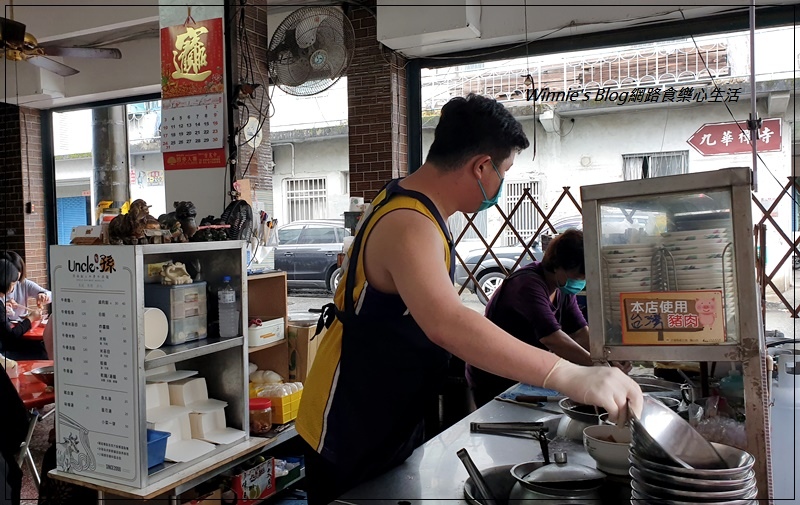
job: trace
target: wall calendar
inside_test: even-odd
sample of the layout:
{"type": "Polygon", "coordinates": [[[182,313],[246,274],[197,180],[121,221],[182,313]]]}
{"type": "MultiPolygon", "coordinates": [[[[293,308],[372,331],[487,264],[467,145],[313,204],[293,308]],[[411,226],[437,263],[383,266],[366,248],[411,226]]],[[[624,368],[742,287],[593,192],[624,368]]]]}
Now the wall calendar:
{"type": "Polygon", "coordinates": [[[217,149],[223,147],[223,94],[198,95],[162,100],[162,122],[161,129],[162,153],[196,150],[217,149]]]}

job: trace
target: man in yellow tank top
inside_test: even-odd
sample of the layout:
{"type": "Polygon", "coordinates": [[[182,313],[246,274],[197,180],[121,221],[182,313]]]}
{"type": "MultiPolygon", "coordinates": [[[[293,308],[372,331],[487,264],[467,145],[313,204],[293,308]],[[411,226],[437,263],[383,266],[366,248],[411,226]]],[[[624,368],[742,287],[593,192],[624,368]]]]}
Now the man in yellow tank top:
{"type": "Polygon", "coordinates": [[[425,163],[409,177],[390,182],[375,199],[361,221],[344,266],[345,275],[323,317],[328,328],[305,386],[296,427],[307,446],[306,459],[309,505],[327,504],[348,490],[403,462],[422,441],[422,407],[425,395],[435,394],[445,374],[450,353],[486,371],[518,381],[554,389],[572,398],[607,409],[612,420],[625,420],[628,402],[635,413],[641,411],[642,395],[640,387],[617,368],[577,366],[510,336],[481,315],[463,305],[453,285],[453,243],[445,222],[456,212],[471,213],[491,207],[499,200],[506,172],[512,167],[516,154],[530,146],[521,125],[500,103],[488,98],[473,95],[452,99],[444,107],[425,163]]]}

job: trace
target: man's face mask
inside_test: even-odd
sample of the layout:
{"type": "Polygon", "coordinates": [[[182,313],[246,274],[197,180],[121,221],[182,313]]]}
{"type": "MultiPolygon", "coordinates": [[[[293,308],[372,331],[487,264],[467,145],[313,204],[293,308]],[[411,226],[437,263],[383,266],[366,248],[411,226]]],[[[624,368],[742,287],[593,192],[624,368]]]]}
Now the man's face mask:
{"type": "Polygon", "coordinates": [[[499,171],[491,158],[490,161],[497,175],[500,180],[500,185],[496,194],[493,198],[489,199],[481,182],[478,178],[478,183],[484,198],[476,212],[479,212],[490,208],[496,204],[501,196],[504,179],[500,174],[499,171]]]}

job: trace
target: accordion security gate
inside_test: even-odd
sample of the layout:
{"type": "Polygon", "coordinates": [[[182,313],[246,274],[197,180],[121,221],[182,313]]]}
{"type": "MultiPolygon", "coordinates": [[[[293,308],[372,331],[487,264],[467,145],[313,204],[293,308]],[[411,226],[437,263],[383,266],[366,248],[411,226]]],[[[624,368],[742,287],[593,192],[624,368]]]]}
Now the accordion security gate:
{"type": "MultiPolygon", "coordinates": [[[[474,266],[470,268],[458,252],[455,259],[467,273],[467,281],[459,287],[459,296],[463,293],[468,283],[479,287],[477,275],[483,262],[489,257],[493,258],[503,275],[507,275],[511,273],[502,263],[492,249],[496,245],[510,245],[514,238],[523,248],[511,270],[516,269],[523,258],[532,255],[534,245],[538,239],[545,247],[544,236],[557,233],[550,219],[565,206],[571,211],[576,211],[580,214],[582,210],[581,205],[571,192],[569,186],[564,187],[560,195],[546,212],[540,203],[537,181],[532,181],[529,187],[523,188],[521,195],[512,207],[507,200],[505,207],[499,204],[494,207],[500,215],[502,223],[498,231],[491,237],[484,233],[485,225],[478,227],[476,221],[479,213],[463,214],[465,225],[454,241],[458,245],[466,236],[477,237],[486,249],[474,266]],[[524,238],[529,230],[520,231],[515,228],[515,223],[530,223],[530,215],[520,219],[524,213],[523,204],[530,204],[540,221],[530,237],[524,238]]],[[[800,193],[800,178],[791,176],[780,193],[767,209],[754,194],[752,199],[758,211],[754,214],[755,228],[756,251],[761,251],[756,259],[762,303],[769,289],[773,292],[793,318],[800,318],[800,304],[796,306],[787,299],[775,283],[775,279],[786,262],[800,257],[800,235],[783,229],[773,216],[773,212],[785,198],[793,199],[795,192],[800,193]],[[768,226],[780,236],[786,244],[785,250],[776,264],[767,271],[765,263],[765,244],[764,235],[768,226]]],[[[476,289],[478,296],[486,298],[481,289],[476,289]]],[[[799,202],[793,201],[793,206],[797,206],[799,202]]],[[[762,316],[762,325],[766,321],[762,316]]]]}

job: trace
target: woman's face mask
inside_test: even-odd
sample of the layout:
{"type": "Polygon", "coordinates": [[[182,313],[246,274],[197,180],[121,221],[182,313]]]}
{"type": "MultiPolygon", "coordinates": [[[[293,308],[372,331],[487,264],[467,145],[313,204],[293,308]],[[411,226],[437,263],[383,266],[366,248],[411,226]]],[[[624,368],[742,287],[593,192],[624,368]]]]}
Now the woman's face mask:
{"type": "Polygon", "coordinates": [[[586,285],[586,281],[568,278],[565,285],[559,287],[562,293],[569,295],[575,295],[583,291],[586,285]]]}
{"type": "Polygon", "coordinates": [[[557,285],[558,289],[565,295],[575,295],[579,293],[585,289],[586,283],[585,279],[575,279],[567,277],[564,285],[557,285]]]}
{"type": "Polygon", "coordinates": [[[478,178],[478,183],[484,198],[476,212],[482,211],[492,207],[496,204],[501,196],[504,179],[500,174],[500,173],[493,161],[494,160],[489,159],[497,175],[500,180],[500,185],[496,194],[493,198],[489,199],[481,182],[478,178]]]}

